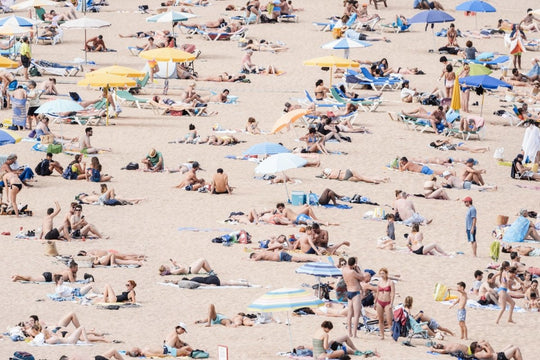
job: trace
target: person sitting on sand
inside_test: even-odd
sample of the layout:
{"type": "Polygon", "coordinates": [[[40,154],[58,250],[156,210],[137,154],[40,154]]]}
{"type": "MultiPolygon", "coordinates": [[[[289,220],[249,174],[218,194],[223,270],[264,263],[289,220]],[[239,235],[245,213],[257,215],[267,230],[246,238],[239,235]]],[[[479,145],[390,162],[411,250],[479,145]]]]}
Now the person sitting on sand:
{"type": "Polygon", "coordinates": [[[461,178],[462,181],[469,181],[473,184],[483,186],[485,185],[482,175],[486,173],[486,169],[474,169],[473,166],[478,162],[471,158],[469,158],[466,163],[466,166],[462,175],[461,178]]]}
{"type": "Polygon", "coordinates": [[[251,134],[253,135],[257,135],[261,134],[261,131],[258,126],[258,123],[255,118],[251,117],[249,117],[246,124],[245,129],[246,132],[251,134]]]}
{"type": "Polygon", "coordinates": [[[53,135],[55,142],[64,143],[66,142],[62,140],[73,142],[78,142],[78,137],[71,138],[57,135],[50,131],[48,126],[50,119],[43,114],[39,114],[36,118],[37,123],[35,129],[36,134],[35,137],[39,141],[43,135],[53,135]]]}
{"type": "Polygon", "coordinates": [[[42,225],[42,230],[40,234],[40,239],[51,240],[57,240],[64,239],[67,241],[71,241],[68,228],[65,225],[58,230],[53,224],[53,219],[60,213],[61,209],[60,204],[55,200],[55,208],[47,208],[47,215],[44,217],[42,225]]]}
{"type": "Polygon", "coordinates": [[[108,50],[103,40],[103,36],[101,35],[96,36],[98,37],[93,37],[89,39],[85,42],[85,50],[91,52],[97,52],[106,51],[108,50]]]}
{"type": "Polygon", "coordinates": [[[228,181],[228,177],[224,172],[222,168],[218,168],[216,172],[217,173],[213,175],[212,181],[210,185],[210,193],[213,194],[231,194],[232,192],[232,187],[229,186],[228,181]]]}
{"type": "Polygon", "coordinates": [[[424,197],[427,199],[433,199],[450,200],[450,199],[443,187],[441,187],[436,184],[437,180],[437,176],[432,176],[430,180],[424,182],[424,197]]]}
{"type": "Polygon", "coordinates": [[[162,153],[158,151],[154,148],[152,148],[148,153],[145,158],[141,160],[141,163],[145,165],[146,167],[145,171],[154,172],[160,172],[164,170],[164,165],[162,153]]]}
{"type": "Polygon", "coordinates": [[[396,219],[402,219],[404,225],[408,226],[414,224],[424,224],[426,225],[431,223],[432,219],[427,219],[422,216],[417,212],[411,199],[408,199],[409,195],[407,193],[400,190],[396,190],[396,199],[394,202],[393,208],[396,212],[395,215],[396,219]]]}
{"type": "Polygon", "coordinates": [[[92,154],[102,152],[112,152],[111,148],[101,148],[93,147],[91,144],[90,139],[93,135],[93,129],[92,127],[88,127],[86,128],[85,129],[85,134],[80,138],[79,145],[81,153],[92,154]]]}
{"type": "Polygon", "coordinates": [[[60,274],[55,274],[53,277],[56,286],[55,289],[55,295],[60,298],[71,299],[75,297],[82,297],[84,296],[93,289],[93,285],[88,285],[81,288],[74,288],[64,284],[63,276],[60,274]]]}
{"type": "Polygon", "coordinates": [[[204,179],[200,179],[196,177],[196,172],[200,170],[199,162],[195,161],[191,164],[192,168],[187,172],[185,179],[178,185],[174,187],[178,188],[182,188],[188,191],[196,191],[204,187],[206,183],[204,179]]]}
{"type": "Polygon", "coordinates": [[[432,169],[428,166],[417,163],[411,162],[406,158],[408,157],[401,157],[399,161],[399,171],[408,171],[420,173],[427,175],[434,175],[432,174],[441,175],[444,171],[445,170],[436,169],[432,169]]]}
{"type": "Polygon", "coordinates": [[[449,256],[437,243],[432,243],[427,245],[423,245],[423,234],[419,230],[419,225],[420,224],[416,223],[412,225],[411,233],[408,237],[408,242],[407,246],[409,250],[418,255],[436,255],[449,256]]]}
{"type": "Polygon", "coordinates": [[[343,195],[339,195],[335,192],[329,188],[325,188],[321,194],[318,199],[318,203],[321,205],[328,205],[331,201],[336,207],[337,203],[337,199],[340,199],[344,197],[343,195]]]}
{"type": "Polygon", "coordinates": [[[312,339],[313,347],[313,359],[344,359],[347,354],[356,355],[360,355],[360,353],[350,338],[351,337],[345,335],[337,338],[331,342],[329,338],[329,333],[333,328],[332,322],[328,321],[323,321],[319,330],[314,335],[312,339]]]}
{"type": "Polygon", "coordinates": [[[461,180],[456,176],[452,175],[450,171],[446,170],[442,174],[444,179],[442,183],[443,187],[459,189],[473,190],[482,191],[489,190],[496,191],[498,186],[491,186],[489,185],[481,186],[474,184],[470,181],[465,181],[461,180]]]}
{"type": "Polygon", "coordinates": [[[305,149],[304,147],[303,152],[310,153],[318,153],[319,151],[324,154],[328,154],[328,151],[325,146],[324,142],[324,137],[319,134],[317,134],[317,130],[315,128],[311,127],[306,135],[299,138],[300,141],[304,141],[306,144],[305,149]]]}
{"type": "Polygon", "coordinates": [[[519,153],[512,162],[511,177],[515,179],[516,178],[522,180],[531,180],[540,181],[540,174],[538,174],[533,171],[529,170],[523,166],[522,161],[523,163],[524,155],[519,153]]]}
{"type": "Polygon", "coordinates": [[[210,303],[209,308],[208,317],[204,319],[195,321],[195,324],[206,324],[205,327],[210,327],[213,325],[222,325],[226,327],[232,327],[234,328],[240,326],[253,326],[254,324],[253,320],[248,317],[243,313],[239,313],[230,319],[224,315],[216,312],[215,305],[210,303]]]}
{"type": "Polygon", "coordinates": [[[132,280],[128,280],[126,284],[127,291],[122,292],[120,295],[116,295],[112,288],[109,284],[105,284],[103,292],[103,302],[108,303],[125,303],[127,302],[132,303],[136,303],[136,295],[134,289],[137,284],[132,280]]]}
{"type": "Polygon", "coordinates": [[[101,174],[102,166],[99,161],[98,157],[94,156],[95,157],[92,157],[90,165],[86,168],[86,178],[88,181],[97,182],[106,182],[111,180],[112,176],[104,174],[104,175],[101,174]]]}
{"type": "MultiPolygon", "coordinates": [[[[13,275],[11,278],[13,282],[23,281],[28,282],[53,282],[53,275],[56,275],[56,273],[49,272],[45,272],[39,276],[33,276],[13,275]]],[[[62,275],[64,281],[67,281],[72,283],[76,282],[77,278],[78,265],[75,261],[71,261],[69,264],[67,269],[57,274],[62,275]]]]}
{"type": "Polygon", "coordinates": [[[144,352],[137,348],[133,349],[138,351],[132,351],[132,354],[127,353],[131,356],[156,356],[160,357],[165,356],[170,356],[174,357],[181,356],[189,356],[193,350],[188,344],[180,339],[180,335],[186,334],[187,326],[181,321],[174,329],[164,342],[161,354],[157,355],[151,352],[146,349],[144,352]]]}
{"type": "Polygon", "coordinates": [[[95,236],[100,239],[104,237],[102,235],[94,225],[87,222],[84,215],[82,215],[82,205],[78,204],[74,210],[74,214],[70,218],[71,232],[71,236],[74,238],[86,237],[90,234],[95,236]]]}
{"type": "Polygon", "coordinates": [[[336,169],[326,168],[322,171],[322,175],[317,176],[326,179],[334,179],[342,181],[363,182],[377,184],[388,182],[390,178],[371,178],[360,175],[358,171],[350,169],[340,170],[342,169],[336,169]]]}
{"type": "Polygon", "coordinates": [[[198,274],[203,270],[210,275],[216,275],[209,263],[205,258],[199,258],[190,265],[179,265],[174,259],[169,259],[173,266],[161,265],[159,271],[160,276],[175,275],[198,274]]]}
{"type": "Polygon", "coordinates": [[[253,63],[251,57],[253,54],[253,50],[249,49],[242,58],[241,61],[241,71],[247,73],[258,73],[259,69],[257,65],[253,63]]]}
{"type": "Polygon", "coordinates": [[[300,249],[303,253],[308,254],[312,254],[323,255],[327,254],[331,255],[335,255],[338,249],[343,246],[350,246],[350,241],[343,241],[337,244],[328,247],[327,236],[328,236],[326,231],[326,238],[320,229],[318,223],[317,225],[313,224],[320,233],[316,233],[314,227],[308,225],[305,229],[305,234],[296,241],[292,249],[300,249]]]}
{"type": "Polygon", "coordinates": [[[296,255],[292,255],[285,251],[279,251],[265,250],[263,251],[254,252],[250,254],[249,258],[254,261],[263,261],[286,262],[299,262],[297,263],[306,262],[311,262],[315,260],[310,257],[305,257],[296,255]]]}

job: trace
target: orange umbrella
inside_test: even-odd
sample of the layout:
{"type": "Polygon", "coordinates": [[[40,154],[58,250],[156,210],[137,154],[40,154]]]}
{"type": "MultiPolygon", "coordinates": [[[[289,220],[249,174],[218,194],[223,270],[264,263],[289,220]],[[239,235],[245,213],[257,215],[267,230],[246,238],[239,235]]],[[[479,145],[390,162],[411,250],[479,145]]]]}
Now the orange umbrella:
{"type": "Polygon", "coordinates": [[[291,124],[295,122],[303,116],[307,114],[312,111],[306,109],[295,109],[285,114],[279,119],[275,123],[271,131],[272,135],[282,130],[287,127],[288,128],[291,124]]]}

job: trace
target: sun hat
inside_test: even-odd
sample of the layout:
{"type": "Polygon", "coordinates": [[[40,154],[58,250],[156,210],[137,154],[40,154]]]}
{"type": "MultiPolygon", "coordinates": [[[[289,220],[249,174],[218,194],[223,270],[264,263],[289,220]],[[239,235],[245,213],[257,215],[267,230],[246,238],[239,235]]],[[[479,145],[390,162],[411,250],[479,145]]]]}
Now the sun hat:
{"type": "Polygon", "coordinates": [[[149,152],[148,155],[151,157],[155,157],[157,153],[156,149],[152,148],[149,152]]]}
{"type": "Polygon", "coordinates": [[[179,322],[177,326],[178,327],[182,328],[184,331],[185,332],[187,333],[187,328],[185,323],[181,322],[179,322]]]}
{"type": "Polygon", "coordinates": [[[442,175],[444,177],[451,175],[451,173],[447,170],[443,172],[442,175]]]}

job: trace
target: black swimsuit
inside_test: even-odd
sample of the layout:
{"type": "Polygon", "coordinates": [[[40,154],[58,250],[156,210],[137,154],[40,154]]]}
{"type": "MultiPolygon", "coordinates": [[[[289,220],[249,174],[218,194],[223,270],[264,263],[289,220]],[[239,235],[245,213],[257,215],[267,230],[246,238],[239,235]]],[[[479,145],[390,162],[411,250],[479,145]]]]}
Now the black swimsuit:
{"type": "Polygon", "coordinates": [[[119,302],[125,302],[129,301],[129,292],[122,292],[121,294],[116,296],[116,301],[119,302]]]}

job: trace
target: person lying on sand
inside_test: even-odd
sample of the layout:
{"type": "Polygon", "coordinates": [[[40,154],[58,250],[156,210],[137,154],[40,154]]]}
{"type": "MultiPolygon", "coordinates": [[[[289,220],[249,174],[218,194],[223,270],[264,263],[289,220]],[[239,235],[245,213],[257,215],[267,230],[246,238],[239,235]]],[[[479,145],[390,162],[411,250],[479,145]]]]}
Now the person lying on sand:
{"type": "Polygon", "coordinates": [[[206,143],[209,145],[219,146],[234,145],[240,143],[240,140],[229,134],[225,135],[219,135],[221,136],[212,135],[199,139],[198,144],[202,144],[206,143]]]}
{"type": "Polygon", "coordinates": [[[343,169],[337,169],[325,168],[322,172],[322,174],[317,176],[318,177],[326,179],[334,179],[342,181],[363,182],[377,184],[388,182],[390,178],[370,178],[359,174],[359,172],[355,170],[349,169],[341,170],[343,169]]]}
{"type": "Polygon", "coordinates": [[[474,184],[470,181],[465,181],[461,180],[456,176],[451,174],[451,171],[445,170],[442,174],[444,179],[442,183],[443,187],[459,189],[473,190],[482,191],[488,190],[493,191],[497,191],[497,186],[493,186],[487,185],[481,186],[474,184]]]}
{"type": "Polygon", "coordinates": [[[230,75],[226,72],[213,76],[209,76],[203,77],[200,76],[196,79],[200,81],[221,82],[238,82],[246,79],[246,75],[245,74],[237,75],[230,75]]]}
{"type": "Polygon", "coordinates": [[[112,288],[109,284],[105,284],[103,294],[103,299],[98,300],[108,303],[136,303],[136,295],[134,289],[137,285],[134,280],[128,280],[125,286],[126,286],[127,290],[121,293],[120,295],[116,295],[112,288]]]}
{"type": "Polygon", "coordinates": [[[56,286],[55,289],[55,295],[59,297],[64,298],[70,299],[74,297],[81,297],[85,295],[93,289],[93,285],[88,285],[81,288],[74,288],[70,286],[64,284],[63,278],[61,274],[55,274],[53,278],[56,286]]]}
{"type": "Polygon", "coordinates": [[[45,272],[39,276],[35,276],[13,275],[11,278],[13,282],[21,281],[36,282],[53,282],[53,276],[57,274],[61,275],[64,281],[70,282],[72,283],[76,282],[77,278],[78,265],[75,261],[71,261],[69,264],[67,269],[59,273],[45,272]]]}
{"type": "Polygon", "coordinates": [[[143,261],[147,259],[147,256],[143,254],[136,254],[132,253],[132,254],[121,253],[114,250],[95,249],[86,251],[81,249],[77,254],[77,256],[86,256],[101,257],[106,256],[110,254],[114,255],[115,259],[120,260],[126,260],[143,261]]]}
{"type": "Polygon", "coordinates": [[[231,319],[222,314],[216,312],[215,305],[210,303],[209,308],[208,317],[204,319],[195,321],[195,324],[206,324],[205,327],[210,327],[213,325],[222,325],[226,327],[232,327],[234,328],[240,326],[253,326],[254,324],[253,320],[248,317],[243,313],[239,313],[235,315],[231,319]]]}
{"type": "Polygon", "coordinates": [[[252,223],[257,224],[260,222],[276,225],[291,225],[294,223],[284,215],[274,210],[265,210],[261,212],[257,212],[257,211],[253,209],[247,214],[236,214],[230,215],[228,219],[244,224],[252,223]]]}
{"type": "MultiPolygon", "coordinates": [[[[111,349],[106,352],[91,358],[91,360],[124,360],[124,357],[115,349],[111,349]]],[[[63,355],[58,359],[61,360],[86,360],[86,358],[81,357],[77,355],[71,356],[63,355]]]]}
{"type": "Polygon", "coordinates": [[[254,252],[250,254],[249,258],[254,261],[263,261],[286,262],[311,262],[315,260],[310,257],[306,257],[288,254],[286,251],[278,251],[266,250],[264,251],[254,252]]]}
{"type": "Polygon", "coordinates": [[[340,225],[336,223],[332,224],[322,221],[316,217],[311,206],[307,205],[308,204],[304,205],[299,208],[298,213],[289,208],[285,207],[284,203],[277,203],[276,206],[277,212],[283,215],[295,224],[299,225],[303,224],[305,225],[312,224],[316,222],[322,223],[326,225],[340,225]]]}
{"type": "Polygon", "coordinates": [[[94,192],[90,195],[83,193],[79,194],[74,198],[81,203],[88,204],[100,204],[112,206],[123,205],[130,205],[137,204],[146,199],[141,198],[124,199],[117,197],[114,188],[110,188],[110,190],[106,184],[101,184],[101,195],[94,192]]]}
{"type": "Polygon", "coordinates": [[[218,276],[214,274],[215,275],[211,275],[204,277],[201,276],[197,277],[189,278],[185,277],[180,280],[168,280],[170,279],[165,280],[166,283],[170,283],[177,284],[181,281],[189,281],[196,282],[203,285],[210,286],[243,286],[248,287],[252,286],[245,280],[240,280],[236,281],[234,280],[226,281],[222,281],[218,276]]]}
{"type": "Polygon", "coordinates": [[[411,162],[406,158],[408,157],[402,157],[399,161],[399,171],[407,171],[425,174],[426,175],[433,175],[431,174],[442,175],[443,171],[445,170],[437,169],[432,169],[428,166],[413,162],[411,162]]]}
{"type": "Polygon", "coordinates": [[[159,268],[159,273],[161,276],[174,275],[199,274],[203,270],[210,275],[216,275],[209,263],[205,258],[199,258],[190,265],[179,265],[174,259],[169,259],[173,266],[161,265],[159,268]]]}

